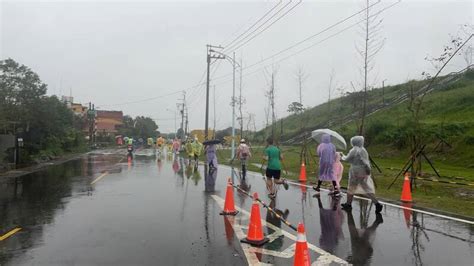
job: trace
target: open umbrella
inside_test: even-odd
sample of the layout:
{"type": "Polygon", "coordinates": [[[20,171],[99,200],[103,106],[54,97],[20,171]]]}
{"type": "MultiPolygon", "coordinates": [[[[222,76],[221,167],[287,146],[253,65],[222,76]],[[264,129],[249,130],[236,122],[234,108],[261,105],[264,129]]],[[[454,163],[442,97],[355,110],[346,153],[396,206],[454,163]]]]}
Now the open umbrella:
{"type": "Polygon", "coordinates": [[[211,140],[207,140],[203,142],[203,145],[213,145],[221,143],[221,140],[215,139],[211,140]]]}
{"type": "Polygon", "coordinates": [[[331,141],[335,146],[337,149],[342,150],[346,150],[347,146],[345,139],[338,133],[332,130],[328,129],[319,129],[312,131],[311,137],[320,144],[321,142],[322,135],[327,134],[331,136],[331,141]]]}

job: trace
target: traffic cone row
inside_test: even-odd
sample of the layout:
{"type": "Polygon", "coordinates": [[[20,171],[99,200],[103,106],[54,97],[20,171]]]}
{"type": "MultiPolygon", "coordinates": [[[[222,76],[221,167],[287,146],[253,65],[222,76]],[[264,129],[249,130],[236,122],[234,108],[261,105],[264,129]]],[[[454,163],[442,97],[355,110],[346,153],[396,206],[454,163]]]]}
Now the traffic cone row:
{"type": "MultiPolygon", "coordinates": [[[[261,246],[268,242],[268,238],[264,236],[262,224],[261,222],[260,207],[258,200],[258,193],[253,193],[253,202],[250,217],[250,224],[249,224],[246,238],[242,239],[241,242],[250,244],[254,246],[261,246]]],[[[297,229],[297,237],[294,258],[294,266],[311,266],[311,261],[308,246],[306,238],[304,225],[300,222],[297,229]]],[[[236,215],[238,211],[235,209],[233,195],[233,189],[230,177],[228,180],[224,210],[221,214],[224,215],[236,215]]],[[[227,235],[230,235],[227,228],[230,224],[226,225],[226,231],[227,235]]]]}
{"type": "Polygon", "coordinates": [[[258,201],[258,194],[254,192],[253,197],[254,201],[253,201],[250,218],[250,223],[248,227],[247,236],[246,238],[241,240],[241,242],[250,244],[256,246],[261,246],[270,240],[264,236],[263,232],[263,228],[261,223],[260,208],[258,201]]]}
{"type": "Polygon", "coordinates": [[[405,176],[402,190],[401,199],[402,202],[412,202],[411,188],[410,187],[409,172],[405,173],[405,176]]]}
{"type": "Polygon", "coordinates": [[[226,193],[226,197],[225,199],[224,210],[219,214],[224,215],[231,215],[235,216],[238,212],[235,208],[233,191],[233,187],[230,178],[228,178],[227,188],[226,193]]]}

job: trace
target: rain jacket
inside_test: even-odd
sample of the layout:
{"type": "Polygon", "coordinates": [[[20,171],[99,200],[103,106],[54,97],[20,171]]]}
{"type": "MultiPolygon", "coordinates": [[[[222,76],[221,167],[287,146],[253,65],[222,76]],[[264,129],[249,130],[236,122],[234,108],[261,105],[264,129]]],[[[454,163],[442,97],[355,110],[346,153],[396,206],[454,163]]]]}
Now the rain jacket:
{"type": "Polygon", "coordinates": [[[349,172],[349,184],[348,191],[354,194],[357,193],[375,193],[374,185],[373,181],[370,175],[370,164],[369,157],[368,153],[364,147],[364,140],[363,136],[355,136],[351,138],[351,144],[353,147],[346,156],[342,156],[342,160],[347,162],[351,164],[349,172]]]}
{"type": "Polygon", "coordinates": [[[194,155],[200,156],[202,152],[203,147],[203,143],[202,145],[198,140],[195,140],[192,144],[193,151],[194,155]]]}

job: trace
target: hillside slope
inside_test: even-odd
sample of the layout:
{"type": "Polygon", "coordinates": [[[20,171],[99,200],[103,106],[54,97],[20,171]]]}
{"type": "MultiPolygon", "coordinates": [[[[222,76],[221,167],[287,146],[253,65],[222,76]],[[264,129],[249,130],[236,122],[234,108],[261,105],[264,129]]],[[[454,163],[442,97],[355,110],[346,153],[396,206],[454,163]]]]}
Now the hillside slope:
{"type": "MultiPolygon", "coordinates": [[[[474,69],[470,69],[438,78],[437,85],[427,93],[424,102],[421,121],[426,132],[426,142],[429,150],[436,160],[448,161],[457,165],[464,165],[474,168],[474,152],[470,151],[474,148],[474,69]],[[447,143],[440,144],[441,139],[447,143]]],[[[410,126],[409,119],[411,114],[408,110],[410,95],[418,96],[426,91],[426,81],[411,81],[406,83],[388,87],[371,90],[368,94],[368,113],[365,136],[372,152],[381,157],[408,157],[406,133],[410,126]]],[[[278,137],[283,144],[297,144],[314,129],[328,127],[340,132],[347,139],[356,134],[360,108],[360,93],[352,93],[345,96],[307,110],[303,113],[298,115],[291,115],[278,121],[277,129],[278,137]]],[[[262,141],[271,130],[268,128],[256,133],[256,140],[262,141]]]]}

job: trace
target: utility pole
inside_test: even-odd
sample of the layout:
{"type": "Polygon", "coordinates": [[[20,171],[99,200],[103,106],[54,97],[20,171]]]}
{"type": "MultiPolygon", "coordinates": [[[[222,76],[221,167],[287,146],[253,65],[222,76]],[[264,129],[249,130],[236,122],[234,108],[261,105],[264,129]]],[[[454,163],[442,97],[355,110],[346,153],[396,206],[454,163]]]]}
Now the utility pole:
{"type": "Polygon", "coordinates": [[[216,96],[215,98],[216,94],[216,87],[214,84],[213,89],[213,139],[215,138],[216,128],[216,96]]]}
{"type": "Polygon", "coordinates": [[[242,71],[243,67],[242,62],[242,57],[240,63],[241,68],[240,73],[239,90],[239,103],[240,121],[240,132],[241,140],[243,137],[243,127],[244,119],[242,111],[242,106],[243,102],[242,95],[242,71]]]}
{"type": "Polygon", "coordinates": [[[89,145],[92,147],[95,141],[95,123],[96,113],[94,105],[90,101],[89,104],[89,108],[87,113],[89,129],[89,145]]]}
{"type": "Polygon", "coordinates": [[[232,131],[231,150],[231,158],[233,159],[235,156],[235,104],[236,100],[235,95],[235,73],[236,69],[235,60],[235,52],[233,52],[232,64],[233,66],[233,85],[232,104],[232,131]]]}
{"type": "Polygon", "coordinates": [[[211,59],[224,59],[225,57],[221,55],[217,55],[215,54],[213,49],[212,48],[222,49],[224,47],[218,46],[207,45],[207,70],[206,91],[206,101],[205,122],[205,140],[208,140],[209,136],[208,137],[209,121],[209,96],[210,76],[210,69],[211,59]]]}
{"type": "Polygon", "coordinates": [[[188,118],[188,110],[186,102],[186,93],[187,92],[183,91],[183,109],[185,113],[184,115],[185,117],[185,126],[184,130],[185,136],[187,136],[189,132],[189,126],[188,128],[189,123],[188,118]]]}
{"type": "Polygon", "coordinates": [[[272,139],[276,138],[275,137],[275,119],[276,121],[274,106],[274,73],[272,73],[271,82],[270,99],[271,103],[270,101],[272,112],[272,139]]]}
{"type": "Polygon", "coordinates": [[[183,101],[182,103],[178,103],[177,106],[178,109],[181,114],[181,123],[180,127],[182,131],[181,136],[178,137],[183,140],[187,134],[187,129],[188,123],[187,116],[186,97],[186,93],[187,92],[183,91],[183,99],[179,99],[183,101]]]}

